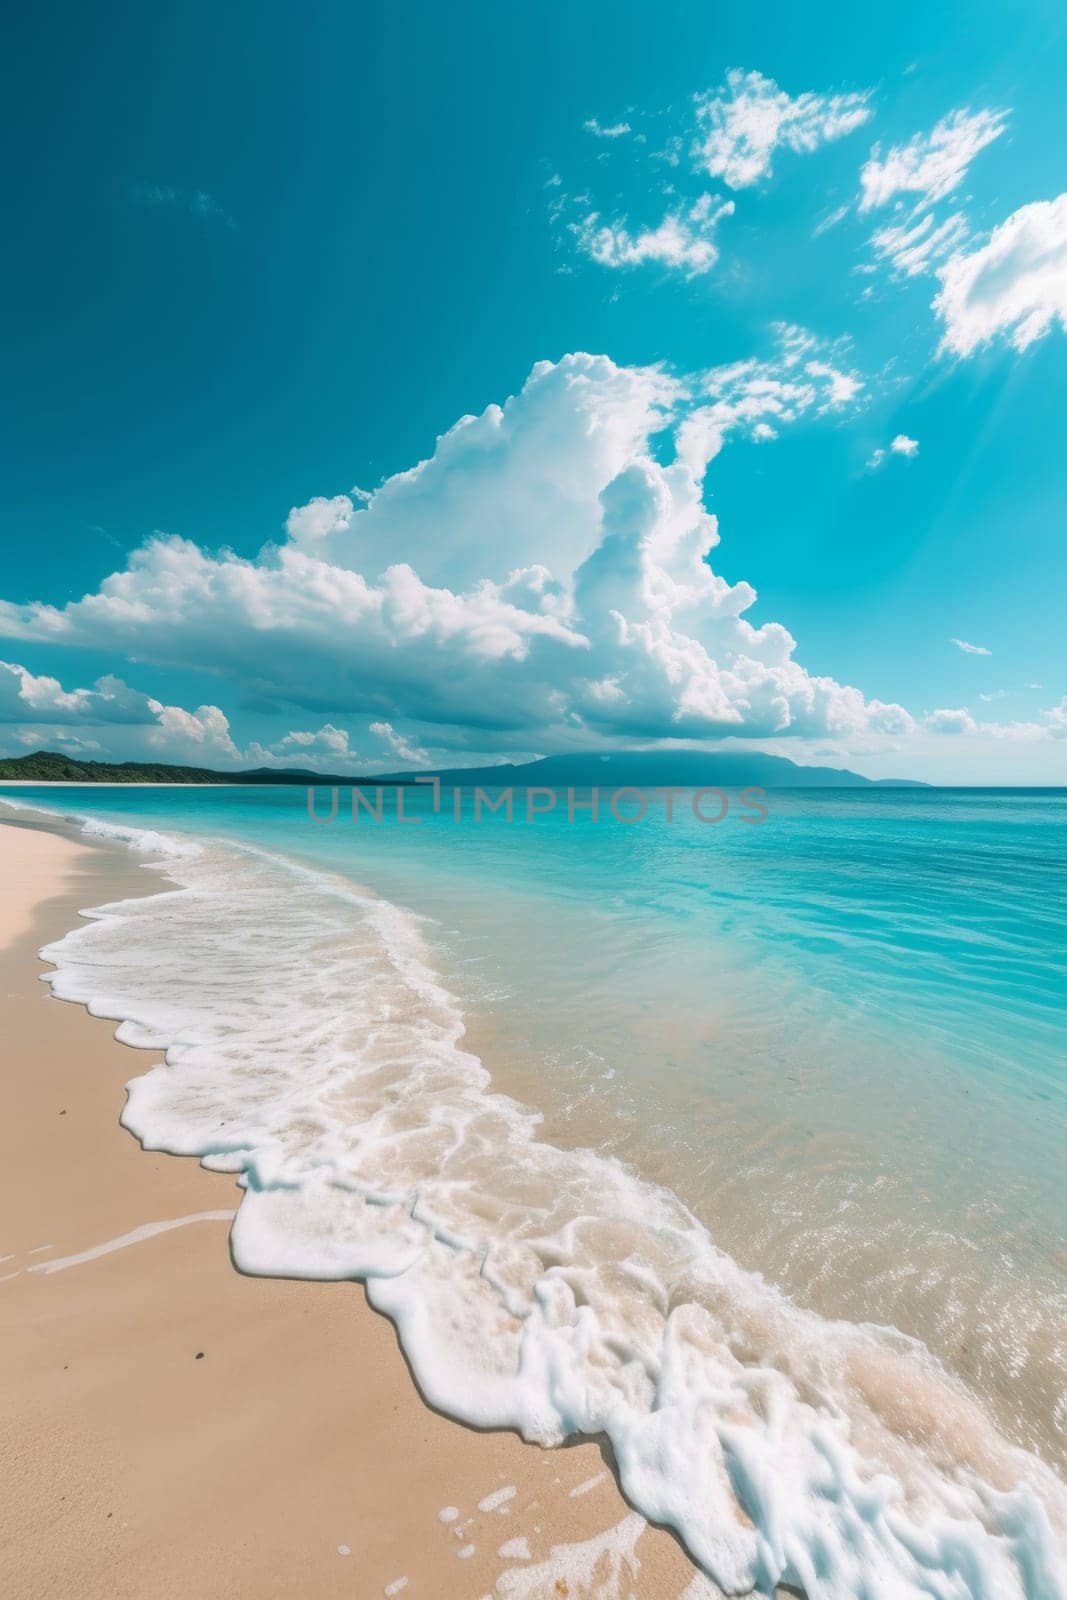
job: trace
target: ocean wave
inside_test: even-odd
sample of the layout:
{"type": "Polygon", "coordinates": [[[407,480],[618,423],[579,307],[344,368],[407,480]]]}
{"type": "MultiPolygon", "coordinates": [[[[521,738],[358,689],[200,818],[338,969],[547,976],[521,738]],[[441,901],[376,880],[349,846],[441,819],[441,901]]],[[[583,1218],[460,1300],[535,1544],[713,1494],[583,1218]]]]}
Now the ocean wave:
{"type": "Polygon", "coordinates": [[[28,811],[67,823],[74,821],[86,836],[121,843],[143,854],[165,857],[191,857],[200,853],[200,846],[193,840],[130,824],[112,822],[92,814],[52,808],[41,804],[37,801],[29,802],[0,794],[0,804],[15,810],[28,811]]]}
{"type": "Polygon", "coordinates": [[[158,855],[169,858],[192,857],[199,854],[200,846],[192,840],[183,839],[151,829],[124,824],[118,824],[88,815],[78,815],[82,831],[88,836],[112,840],[125,844],[141,853],[158,855]]]}
{"type": "Polygon", "coordinates": [[[1005,1441],[978,1403],[920,1344],[888,1329],[821,1319],[733,1262],[676,1196],[595,1150],[559,1150],[539,1137],[539,1115],[493,1089],[483,1063],[464,1047],[464,1017],[430,964],[416,917],[350,883],[258,850],[203,844],[104,823],[100,831],[162,856],[173,889],[87,911],[87,921],[44,951],[54,992],[119,1022],[120,1040],[165,1052],[164,1061],[130,1083],[122,1121],[146,1148],[199,1157],[206,1167],[235,1173],[244,1193],[231,1233],[235,1261],[246,1273],[365,1281],[370,1302],[393,1319],[422,1392],[432,1404],[474,1426],[514,1428],[546,1447],[578,1433],[608,1436],[626,1496],[648,1519],[674,1527],[696,1560],[726,1592],[768,1594],[785,1582],[820,1600],[1064,1600],[1067,1489],[1043,1462],[1005,1441]]]}

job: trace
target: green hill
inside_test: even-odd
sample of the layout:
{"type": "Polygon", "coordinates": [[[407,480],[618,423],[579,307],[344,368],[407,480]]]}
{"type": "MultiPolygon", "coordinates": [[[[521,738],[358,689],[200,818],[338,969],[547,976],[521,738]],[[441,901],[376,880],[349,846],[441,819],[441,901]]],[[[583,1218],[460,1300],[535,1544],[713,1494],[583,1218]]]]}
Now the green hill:
{"type": "MultiPolygon", "coordinates": [[[[454,785],[576,787],[666,786],[685,787],[818,787],[925,786],[906,780],[872,780],[845,769],[799,765],[789,759],[760,752],[672,751],[631,751],[553,756],[526,763],[477,768],[436,769],[443,782],[454,785]]],[[[395,773],[382,776],[325,774],[297,768],[229,772],[161,763],[114,763],[82,760],[54,752],[40,751],[22,757],[0,758],[0,781],[132,784],[388,785],[411,783],[416,773],[395,773]]]]}
{"type": "Polygon", "coordinates": [[[81,760],[57,752],[39,751],[23,757],[0,758],[0,782],[16,780],[37,782],[135,784],[300,784],[317,783],[350,784],[367,782],[362,778],[326,776],[303,769],[274,769],[264,768],[243,772],[232,772],[162,763],[115,763],[81,760]]]}

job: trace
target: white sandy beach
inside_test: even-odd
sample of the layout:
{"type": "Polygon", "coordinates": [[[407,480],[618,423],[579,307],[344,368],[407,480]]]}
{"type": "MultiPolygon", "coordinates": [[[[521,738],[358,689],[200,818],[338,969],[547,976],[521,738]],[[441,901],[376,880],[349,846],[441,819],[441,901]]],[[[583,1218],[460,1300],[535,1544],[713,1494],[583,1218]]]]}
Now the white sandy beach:
{"type": "Polygon", "coordinates": [[[120,853],[7,821],[0,828],[0,957],[5,1048],[0,1074],[3,1199],[0,1208],[0,1399],[4,1493],[0,1498],[0,1591],[24,1600],[66,1597],[357,1597],[399,1595],[446,1600],[596,1596],[603,1600],[702,1600],[713,1593],[669,1534],[648,1527],[623,1501],[596,1442],[544,1453],[507,1434],[478,1434],[438,1415],[420,1401],[389,1322],[368,1309],[359,1286],[256,1279],[239,1275],[228,1258],[226,1219],[239,1198],[231,1177],[204,1172],[194,1162],[143,1152],[119,1125],[124,1083],[152,1060],[113,1041],[112,1026],[50,996],[34,951],[77,921],[77,908],[153,887],[120,853]]]}

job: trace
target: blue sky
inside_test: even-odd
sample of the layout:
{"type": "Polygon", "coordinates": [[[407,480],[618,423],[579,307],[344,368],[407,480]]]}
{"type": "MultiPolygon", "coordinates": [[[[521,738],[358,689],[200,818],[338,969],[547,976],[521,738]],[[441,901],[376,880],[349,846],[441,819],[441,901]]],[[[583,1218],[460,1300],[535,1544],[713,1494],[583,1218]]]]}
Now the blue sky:
{"type": "Polygon", "coordinates": [[[944,781],[1067,782],[1066,455],[1060,408],[1067,368],[1067,175],[1061,131],[1067,39],[1062,9],[1051,5],[856,8],[613,3],[572,6],[376,5],[22,8],[8,94],[8,205],[17,245],[8,262],[7,338],[12,374],[0,622],[0,751],[46,746],[144,758],[356,767],[649,742],[742,740],[795,756],[944,781]]]}

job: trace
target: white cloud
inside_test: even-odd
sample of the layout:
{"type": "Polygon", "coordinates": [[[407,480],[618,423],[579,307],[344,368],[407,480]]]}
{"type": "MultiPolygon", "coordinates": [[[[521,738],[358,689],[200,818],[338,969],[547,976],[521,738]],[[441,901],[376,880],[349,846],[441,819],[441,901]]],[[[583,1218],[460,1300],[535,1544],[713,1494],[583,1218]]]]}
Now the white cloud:
{"type": "MultiPolygon", "coordinates": [[[[756,596],[751,584],[726,582],[705,559],[719,541],[717,521],[702,505],[704,469],[731,434],[759,437],[809,416],[841,414],[858,397],[861,380],[802,329],[782,327],[775,355],[680,380],[658,369],[620,367],[607,358],[577,354],[535,366],[518,395],[450,428],[427,461],[386,481],[363,506],[336,497],[293,512],[288,541],[253,560],[205,552],[185,539],[152,539],[93,593],[63,607],[0,604],[0,629],[18,637],[122,652],[144,661],[209,671],[275,703],[370,717],[412,741],[434,727],[471,747],[571,748],[600,742],[718,737],[844,737],[908,732],[914,725],[906,712],[804,669],[782,624],[747,620],[756,596]]],[[[225,717],[216,706],[189,712],[150,701],[157,739],[197,760],[239,758],[225,717]]]]}
{"type": "Polygon", "coordinates": [[[602,125],[597,118],[593,117],[586,120],[583,125],[583,130],[596,137],[606,139],[615,139],[630,134],[632,130],[630,124],[624,121],[606,126],[602,125]]]}
{"type": "Polygon", "coordinates": [[[924,720],[924,724],[930,731],[948,734],[972,734],[978,732],[978,725],[966,708],[943,708],[928,713],[924,720]]]}
{"type": "MultiPolygon", "coordinates": [[[[334,498],[336,532],[310,538],[299,511],[290,514],[290,550],[375,579],[396,566],[415,567],[425,584],[458,592],[476,588],[485,577],[501,585],[532,562],[558,576],[570,574],[595,545],[600,512],[599,489],[646,448],[649,437],[666,428],[686,402],[687,384],[660,368],[619,366],[606,357],[574,353],[558,363],[537,362],[519,393],[475,416],[464,416],[438,439],[432,457],[382,483],[366,506],[341,508],[346,496],[334,498]]],[[[532,579],[508,591],[523,613],[514,620],[522,630],[546,627],[550,597],[533,609],[524,597],[532,579]]]]}
{"type": "Polygon", "coordinates": [[[958,189],[975,157],[1004,132],[1008,115],[1005,111],[960,109],[941,119],[930,132],[917,134],[905,144],[890,147],[883,157],[877,144],[860,174],[859,212],[864,213],[894,203],[894,220],[882,226],[870,237],[873,250],[901,276],[912,277],[931,272],[966,245],[971,230],[962,210],[941,213],[936,205],[958,189]]]}
{"type": "Polygon", "coordinates": [[[116,729],[124,730],[118,737],[125,759],[151,759],[202,764],[285,765],[299,756],[303,765],[314,765],[354,757],[347,732],[327,723],[315,731],[293,730],[268,747],[254,741],[244,752],[233,741],[227,716],[215,705],[200,705],[194,712],[143,694],[114,677],[100,678],[93,689],[65,690],[56,678],[34,675],[21,665],[0,660],[0,725],[14,725],[13,738],[21,746],[61,745],[74,753],[101,752],[101,742],[72,733],[70,725],[108,731],[113,743],[116,729]]]}
{"type": "Polygon", "coordinates": [[[105,723],[140,724],[153,722],[155,718],[151,700],[126,686],[121,679],[111,676],[100,677],[92,689],[82,688],[67,692],[57,679],[43,675],[35,675],[19,664],[0,660],[0,723],[42,722],[57,725],[80,723],[101,724],[105,723]]]}
{"type": "Polygon", "coordinates": [[[353,498],[345,493],[331,497],[315,497],[305,505],[291,509],[286,524],[287,532],[290,538],[311,545],[333,533],[343,532],[349,527],[355,508],[353,498]]]}
{"type": "Polygon", "coordinates": [[[900,195],[918,196],[922,206],[944,198],[958,187],[975,157],[1004,132],[1007,118],[1005,111],[984,109],[974,112],[962,108],[947,115],[927,134],[917,134],[905,144],[891,147],[882,158],[880,146],[876,145],[861,172],[860,211],[865,212],[884,205],[900,195]]]}
{"type": "Polygon", "coordinates": [[[851,404],[863,386],[862,380],[854,373],[846,373],[822,361],[811,360],[804,363],[804,370],[809,378],[826,380],[829,388],[823,410],[837,409],[851,404]]]}
{"type": "Polygon", "coordinates": [[[919,450],[919,442],[902,433],[894,436],[888,447],[879,447],[875,449],[866,464],[868,470],[878,470],[893,454],[907,459],[915,458],[919,450]]]}
{"type": "Polygon", "coordinates": [[[346,731],[327,723],[315,731],[290,731],[275,748],[280,754],[288,749],[313,749],[326,753],[347,755],[349,751],[349,735],[346,731]]]}
{"type": "Polygon", "coordinates": [[[301,767],[321,770],[334,769],[341,763],[348,765],[355,759],[356,753],[350,746],[348,732],[327,722],[316,730],[292,730],[280,739],[266,746],[257,741],[251,743],[241,757],[243,766],[301,767]]]}
{"type": "Polygon", "coordinates": [[[20,743],[61,742],[70,748],[99,749],[98,742],[79,739],[64,732],[68,725],[136,729],[132,744],[139,754],[150,758],[162,752],[166,759],[201,764],[211,756],[229,762],[239,755],[229,733],[229,722],[217,706],[203,705],[194,711],[163,703],[128,687],[121,679],[111,676],[100,677],[92,689],[82,688],[66,691],[56,678],[35,675],[19,664],[0,660],[0,724],[36,723],[30,739],[20,739],[20,743]]]}
{"type": "Polygon", "coordinates": [[[1005,131],[1008,113],[997,110],[959,110],[942,119],[929,134],[915,135],[907,144],[891,147],[883,158],[877,145],[861,173],[861,213],[895,202],[897,219],[877,230],[870,239],[875,252],[904,277],[935,272],[941,284],[932,306],[944,326],[938,351],[965,357],[1002,336],[1021,352],[1057,325],[1067,328],[1067,195],[1022,206],[994,229],[984,244],[975,244],[965,215],[958,210],[946,215],[929,208],[958,189],[975,157],[1005,131]],[[916,197],[909,211],[900,196],[916,197]]]}
{"type": "Polygon", "coordinates": [[[685,139],[679,134],[672,134],[666,140],[661,149],[650,152],[650,160],[660,161],[671,168],[679,168],[685,148],[685,139]]]}
{"type": "Polygon", "coordinates": [[[949,641],[953,644],[961,651],[967,654],[983,656],[990,656],[992,653],[989,648],[971,643],[959,638],[954,637],[949,641]]]}
{"type": "Polygon", "coordinates": [[[785,323],[775,325],[778,348],[770,360],[752,359],[712,369],[697,383],[696,405],[686,415],[678,428],[677,451],[699,477],[733,432],[760,443],[776,439],[779,429],[809,415],[820,416],[844,411],[858,400],[864,384],[859,374],[835,363],[845,360],[844,345],[827,348],[805,330],[785,323]]]}
{"type": "Polygon", "coordinates": [[[933,212],[926,212],[916,219],[915,213],[909,213],[905,221],[876,230],[870,241],[876,253],[889,262],[895,271],[906,277],[916,276],[929,272],[969,238],[969,228],[962,213],[953,213],[939,223],[933,212]]]}
{"type": "MultiPolygon", "coordinates": [[[[944,708],[928,713],[922,720],[922,726],[930,732],[958,736],[976,736],[986,740],[1019,743],[1040,743],[1067,737],[1067,696],[1060,705],[1040,712],[1041,721],[1025,721],[999,722],[977,721],[966,708],[944,708]]],[[[983,695],[983,699],[995,698],[983,695]]]]}
{"type": "MultiPolygon", "coordinates": [[[[775,150],[810,152],[823,143],[846,135],[869,119],[868,92],[828,96],[808,93],[792,98],[760,73],[733,70],[719,89],[694,96],[697,136],[689,142],[694,171],[723,179],[730,188],[745,188],[770,175],[775,150]]],[[[722,220],[733,213],[733,203],[708,193],[669,200],[676,193],[673,183],[662,192],[668,206],[659,220],[647,225],[623,216],[606,217],[588,195],[566,196],[558,185],[548,213],[554,224],[571,212],[567,226],[580,252],[603,266],[616,269],[656,263],[694,277],[709,272],[721,255],[715,231],[722,220]],[[578,216],[572,208],[585,208],[578,216]]],[[[605,126],[592,117],[583,124],[586,131],[601,139],[613,140],[633,133],[628,121],[605,126]]],[[[678,168],[688,135],[673,134],[653,158],[678,168]]],[[[632,135],[635,143],[644,143],[645,134],[632,135]]]]}
{"type": "Polygon", "coordinates": [[[778,148],[803,153],[853,132],[870,118],[869,91],[826,96],[808,92],[792,98],[763,74],[731,69],[724,84],[716,90],[696,97],[696,115],[702,131],[692,150],[697,166],[734,189],[748,187],[771,175],[773,157],[778,148]]]}
{"type": "Polygon", "coordinates": [[[652,262],[684,272],[689,277],[703,275],[714,266],[720,254],[715,237],[719,222],[734,212],[734,203],[704,194],[690,206],[667,213],[655,228],[633,232],[627,219],[605,223],[597,212],[590,213],[581,221],[570,225],[580,250],[601,265],[615,269],[637,266],[652,262]]]}
{"type": "Polygon", "coordinates": [[[838,225],[848,215],[850,208],[847,204],[838,207],[822,218],[813,230],[813,237],[818,238],[838,225]]]}
{"type": "MultiPolygon", "coordinates": [[[[13,729],[10,736],[20,748],[16,754],[58,744],[65,753],[75,756],[85,755],[91,757],[103,749],[98,741],[88,739],[79,734],[74,734],[69,728],[53,726],[28,726],[22,725],[13,729]]],[[[6,745],[6,739],[0,733],[0,747],[6,745]]],[[[11,749],[3,748],[3,754],[8,755],[12,753],[11,749]]]]}
{"type": "Polygon", "coordinates": [[[192,711],[151,700],[150,704],[158,720],[158,726],[147,734],[147,745],[169,761],[197,765],[209,765],[216,760],[227,764],[238,761],[241,755],[232,739],[228,719],[218,706],[205,704],[192,711]]]}
{"type": "Polygon", "coordinates": [[[1056,322],[1067,329],[1067,192],[1052,201],[1037,202],[1021,207],[994,229],[986,245],[969,253],[957,252],[940,269],[941,288],[932,305],[945,325],[941,349],[966,357],[998,336],[1008,336],[1014,348],[1021,351],[1049,332],[1056,322]]]}
{"type": "Polygon", "coordinates": [[[377,721],[371,723],[369,731],[384,742],[389,753],[397,758],[402,764],[412,766],[426,765],[430,759],[430,753],[397,731],[389,721],[377,721]]]}

